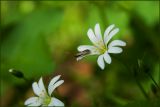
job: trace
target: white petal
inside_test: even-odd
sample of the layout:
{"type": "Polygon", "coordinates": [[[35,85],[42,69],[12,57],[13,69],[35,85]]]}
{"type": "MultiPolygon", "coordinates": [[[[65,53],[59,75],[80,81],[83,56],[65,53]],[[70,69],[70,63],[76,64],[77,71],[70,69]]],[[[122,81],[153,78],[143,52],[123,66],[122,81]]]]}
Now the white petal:
{"type": "Polygon", "coordinates": [[[81,45],[77,48],[78,50],[79,51],[83,51],[89,49],[87,50],[92,50],[94,47],[95,46],[87,45],[81,45]]]}
{"type": "Polygon", "coordinates": [[[122,52],[122,48],[118,47],[112,47],[108,49],[108,53],[121,53],[122,52]]]}
{"type": "Polygon", "coordinates": [[[27,106],[33,106],[31,107],[36,106],[38,107],[43,104],[40,102],[35,102],[27,106]]]}
{"type": "Polygon", "coordinates": [[[107,37],[106,37],[104,42],[105,42],[106,45],[109,41],[119,30],[120,29],[116,28],[115,29],[111,31],[107,37]]]}
{"type": "Polygon", "coordinates": [[[61,76],[62,75],[58,75],[54,77],[50,82],[48,86],[49,87],[55,84],[61,76]]]}
{"type": "Polygon", "coordinates": [[[27,105],[28,105],[37,101],[38,99],[38,97],[31,97],[27,99],[24,104],[27,105]]]}
{"type": "Polygon", "coordinates": [[[92,29],[89,29],[87,33],[88,36],[90,40],[93,44],[97,46],[98,39],[96,37],[92,29]]]}
{"type": "Polygon", "coordinates": [[[91,51],[90,55],[96,55],[100,54],[100,53],[97,48],[97,47],[89,45],[82,45],[78,47],[78,51],[80,51],[80,52],[88,49],[89,50],[91,51]]]}
{"type": "Polygon", "coordinates": [[[112,60],[111,59],[110,54],[109,56],[108,52],[105,52],[104,55],[104,59],[106,62],[106,63],[110,64],[112,60]]]}
{"type": "Polygon", "coordinates": [[[41,90],[38,85],[37,82],[34,82],[32,85],[33,90],[36,95],[39,96],[40,96],[41,92],[41,90]]]}
{"type": "Polygon", "coordinates": [[[45,90],[44,84],[42,78],[43,77],[41,77],[38,83],[40,89],[42,90],[40,91],[46,93],[46,88],[45,90]]]}
{"type": "Polygon", "coordinates": [[[59,80],[59,81],[52,85],[49,85],[48,88],[48,94],[51,96],[52,93],[55,89],[56,88],[61,85],[64,81],[65,80],[59,80]]]}
{"type": "Polygon", "coordinates": [[[114,27],[116,25],[113,24],[108,27],[106,29],[104,33],[104,40],[105,42],[109,34],[114,27]]]}
{"type": "Polygon", "coordinates": [[[100,55],[98,58],[97,62],[100,68],[103,69],[104,69],[105,65],[104,62],[103,55],[100,55]]]}
{"type": "Polygon", "coordinates": [[[40,106],[41,104],[41,102],[38,97],[31,97],[27,99],[24,104],[28,106],[40,106]]]}
{"type": "Polygon", "coordinates": [[[60,107],[64,106],[64,103],[62,102],[58,99],[54,97],[52,97],[50,104],[47,106],[62,106],[60,107]]]}
{"type": "Polygon", "coordinates": [[[124,41],[120,40],[115,40],[111,42],[108,46],[110,49],[110,47],[119,46],[126,46],[126,43],[124,41]]]}
{"type": "Polygon", "coordinates": [[[103,41],[102,38],[101,32],[99,24],[96,24],[95,27],[95,34],[97,38],[101,41],[103,41]]]}

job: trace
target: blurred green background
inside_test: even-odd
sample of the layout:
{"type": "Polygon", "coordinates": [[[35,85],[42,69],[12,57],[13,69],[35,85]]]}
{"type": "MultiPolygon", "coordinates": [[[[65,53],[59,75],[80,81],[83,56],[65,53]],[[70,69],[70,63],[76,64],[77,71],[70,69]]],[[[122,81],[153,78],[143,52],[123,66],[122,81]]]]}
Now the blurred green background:
{"type": "Polygon", "coordinates": [[[159,105],[160,90],[156,87],[152,79],[159,85],[160,85],[160,61],[160,39],[159,34],[160,34],[159,11],[159,1],[93,1],[95,2],[89,1],[1,1],[1,20],[0,27],[1,53],[0,64],[1,94],[0,99],[2,107],[12,107],[23,106],[25,100],[29,97],[33,95],[33,93],[31,85],[33,81],[37,81],[42,76],[47,87],[48,83],[53,76],[60,74],[64,80],[64,84],[57,89],[54,94],[57,98],[64,102],[67,107],[136,107],[151,107],[149,106],[155,107],[159,105]],[[84,44],[91,44],[87,36],[87,32],[89,28],[93,29],[96,23],[100,23],[102,34],[110,24],[114,24],[121,30],[113,39],[121,39],[127,42],[127,46],[123,48],[124,50],[122,54],[112,55],[112,63],[106,66],[105,70],[103,71],[97,66],[97,56],[89,56],[78,62],[74,56],[77,52],[77,46],[84,44]],[[23,72],[27,79],[32,80],[28,82],[21,79],[19,79],[11,75],[7,70],[11,68],[14,68],[23,72]],[[151,74],[153,78],[151,79],[151,74]]]}

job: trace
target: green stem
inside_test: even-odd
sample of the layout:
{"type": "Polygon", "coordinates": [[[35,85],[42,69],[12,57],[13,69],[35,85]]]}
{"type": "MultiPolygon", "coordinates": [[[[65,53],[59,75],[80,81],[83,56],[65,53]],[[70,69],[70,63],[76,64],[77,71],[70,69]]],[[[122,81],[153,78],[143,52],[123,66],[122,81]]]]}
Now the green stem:
{"type": "Polygon", "coordinates": [[[145,91],[143,87],[137,78],[135,78],[137,84],[142,93],[148,101],[149,97],[147,93],[145,91]]]}
{"type": "Polygon", "coordinates": [[[158,85],[152,76],[148,71],[147,74],[151,79],[157,88],[160,89],[159,85],[158,85]]]}
{"type": "MultiPolygon", "coordinates": [[[[135,80],[137,85],[142,93],[146,99],[149,99],[149,97],[141,84],[136,76],[137,76],[136,71],[133,70],[135,80]]],[[[112,57],[118,61],[118,62],[122,62],[122,65],[129,71],[133,71],[131,70],[130,70],[129,66],[123,61],[114,56],[112,57]]]]}

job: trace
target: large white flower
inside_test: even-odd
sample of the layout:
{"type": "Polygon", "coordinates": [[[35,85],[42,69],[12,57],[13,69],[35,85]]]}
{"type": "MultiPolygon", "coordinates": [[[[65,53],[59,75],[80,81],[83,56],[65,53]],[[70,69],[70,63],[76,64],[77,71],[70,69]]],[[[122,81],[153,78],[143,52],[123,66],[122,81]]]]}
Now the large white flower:
{"type": "Polygon", "coordinates": [[[88,36],[90,40],[93,44],[93,46],[91,45],[82,45],[78,47],[78,51],[81,53],[85,53],[83,52],[88,51],[88,54],[82,54],[78,55],[77,60],[79,60],[88,55],[99,55],[97,62],[100,68],[103,69],[105,68],[105,64],[104,61],[109,64],[112,62],[110,61],[112,61],[110,56],[109,53],[117,54],[122,52],[122,48],[118,47],[121,46],[126,46],[126,43],[124,41],[120,40],[114,40],[111,42],[110,43],[111,38],[120,30],[118,28],[114,28],[115,25],[113,24],[111,25],[107,28],[106,29],[104,33],[104,38],[102,38],[101,32],[99,24],[96,24],[95,27],[95,32],[90,28],[87,33],[88,36]]]}
{"type": "Polygon", "coordinates": [[[62,102],[58,99],[54,97],[51,97],[52,92],[65,81],[63,80],[57,80],[61,77],[60,76],[59,74],[58,76],[54,77],[50,82],[48,86],[48,93],[47,93],[45,88],[44,85],[42,78],[42,76],[37,84],[37,82],[34,82],[32,85],[32,86],[34,93],[38,96],[28,98],[25,102],[24,104],[28,106],[52,106],[50,107],[57,106],[64,106],[64,103],[62,102]]]}

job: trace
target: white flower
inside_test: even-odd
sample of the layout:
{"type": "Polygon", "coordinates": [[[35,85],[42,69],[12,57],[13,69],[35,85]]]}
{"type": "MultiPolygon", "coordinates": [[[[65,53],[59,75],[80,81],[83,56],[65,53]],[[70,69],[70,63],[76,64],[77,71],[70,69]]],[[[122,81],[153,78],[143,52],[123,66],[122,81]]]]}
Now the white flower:
{"type": "Polygon", "coordinates": [[[111,25],[107,28],[106,29],[104,33],[104,38],[102,38],[101,32],[99,24],[96,24],[95,27],[95,34],[92,29],[89,29],[87,33],[88,36],[90,40],[93,44],[93,46],[89,45],[82,45],[78,47],[78,51],[81,53],[87,50],[88,51],[90,52],[87,54],[82,54],[77,57],[77,60],[79,60],[88,55],[99,55],[97,62],[100,68],[103,69],[105,68],[105,64],[104,61],[109,64],[112,62],[110,61],[112,61],[110,56],[109,53],[112,53],[117,54],[122,52],[122,48],[118,47],[121,46],[126,46],[126,43],[124,41],[118,40],[113,40],[113,41],[109,43],[109,42],[111,39],[119,30],[118,28],[114,28],[115,24],[111,25]]]}
{"type": "Polygon", "coordinates": [[[58,98],[52,97],[51,96],[52,92],[65,81],[63,80],[57,80],[61,77],[60,76],[59,74],[58,76],[54,77],[50,82],[48,86],[48,93],[47,93],[45,88],[44,85],[42,78],[42,76],[37,84],[37,82],[34,82],[32,85],[32,86],[34,93],[38,96],[28,98],[25,102],[24,104],[28,106],[52,106],[50,107],[57,106],[64,106],[64,103],[57,99],[58,98]]]}

